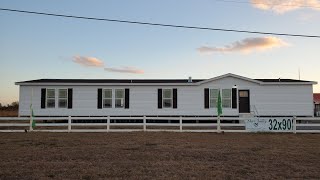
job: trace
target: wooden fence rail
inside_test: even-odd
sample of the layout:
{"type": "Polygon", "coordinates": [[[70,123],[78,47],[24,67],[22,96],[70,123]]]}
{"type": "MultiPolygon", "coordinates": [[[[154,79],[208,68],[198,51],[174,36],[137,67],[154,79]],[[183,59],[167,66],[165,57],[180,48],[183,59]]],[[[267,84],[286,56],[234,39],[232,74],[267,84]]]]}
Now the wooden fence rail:
{"type": "MultiPolygon", "coordinates": [[[[75,117],[69,116],[67,117],[35,117],[33,118],[36,123],[36,127],[33,128],[30,121],[30,117],[0,117],[0,132],[23,132],[27,131],[42,132],[122,132],[145,131],[159,131],[182,132],[218,132],[216,133],[225,132],[251,132],[246,129],[245,121],[249,118],[229,117],[182,117],[184,116],[176,117],[152,117],[148,116],[130,117],[114,117],[110,116],[104,117],[75,117]]],[[[293,126],[292,130],[283,132],[298,133],[320,133],[320,117],[291,117],[293,121],[293,126]]],[[[276,117],[270,117],[270,119],[274,119],[276,117]]]]}

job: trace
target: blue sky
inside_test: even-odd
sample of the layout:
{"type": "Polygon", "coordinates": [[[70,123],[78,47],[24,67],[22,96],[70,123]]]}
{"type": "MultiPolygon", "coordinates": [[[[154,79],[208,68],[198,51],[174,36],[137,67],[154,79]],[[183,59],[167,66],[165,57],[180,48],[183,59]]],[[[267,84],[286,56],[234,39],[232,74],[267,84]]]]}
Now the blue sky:
{"type": "MultiPolygon", "coordinates": [[[[0,101],[3,104],[18,100],[18,88],[13,82],[44,78],[187,78],[191,76],[195,78],[209,78],[227,73],[233,73],[251,78],[298,78],[298,68],[301,72],[301,79],[320,81],[320,57],[319,52],[320,38],[303,38],[210,31],[157,27],[63,18],[0,11],[0,76],[1,80],[0,101]],[[86,63],[103,63],[97,66],[88,66],[86,63]],[[209,51],[198,51],[204,47],[209,51]]],[[[231,3],[214,0],[164,0],[160,1],[140,0],[133,1],[115,0],[76,1],[70,0],[66,1],[32,0],[28,1],[2,0],[0,4],[0,8],[6,8],[81,16],[172,24],[258,31],[267,31],[285,33],[320,35],[320,1],[306,0],[304,6],[311,6],[319,8],[301,8],[294,6],[298,0],[283,0],[284,4],[269,6],[274,0],[256,0],[245,3],[231,3]],[[254,2],[259,4],[250,4],[254,2]]],[[[320,92],[320,86],[316,85],[313,92],[320,92]]]]}

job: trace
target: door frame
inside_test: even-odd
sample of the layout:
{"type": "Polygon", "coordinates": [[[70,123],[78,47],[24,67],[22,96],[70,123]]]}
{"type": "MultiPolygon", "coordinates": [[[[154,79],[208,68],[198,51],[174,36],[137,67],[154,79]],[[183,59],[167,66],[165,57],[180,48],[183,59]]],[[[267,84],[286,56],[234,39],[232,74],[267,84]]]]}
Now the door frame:
{"type": "Polygon", "coordinates": [[[250,98],[250,89],[238,89],[238,93],[237,91],[238,95],[238,113],[241,114],[247,114],[251,112],[251,108],[250,105],[251,107],[250,98]],[[240,112],[240,93],[239,92],[241,91],[247,91],[248,93],[248,111],[250,112],[240,112]]]}

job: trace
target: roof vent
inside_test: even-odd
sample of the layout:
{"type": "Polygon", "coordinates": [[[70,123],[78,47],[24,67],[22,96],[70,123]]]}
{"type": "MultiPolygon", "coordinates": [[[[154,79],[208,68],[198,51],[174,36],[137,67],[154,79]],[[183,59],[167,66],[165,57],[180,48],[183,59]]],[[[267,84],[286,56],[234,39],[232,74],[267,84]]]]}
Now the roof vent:
{"type": "Polygon", "coordinates": [[[188,80],[188,83],[192,83],[192,77],[190,76],[188,80]]]}
{"type": "Polygon", "coordinates": [[[281,79],[281,78],[278,79],[280,83],[281,79]]]}

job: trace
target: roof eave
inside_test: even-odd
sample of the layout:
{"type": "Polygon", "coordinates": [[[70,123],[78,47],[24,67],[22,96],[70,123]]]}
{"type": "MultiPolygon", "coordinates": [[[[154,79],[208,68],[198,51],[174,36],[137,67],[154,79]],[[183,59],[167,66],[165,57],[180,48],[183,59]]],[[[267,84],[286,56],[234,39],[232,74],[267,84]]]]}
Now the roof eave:
{"type": "Polygon", "coordinates": [[[315,81],[311,81],[307,82],[261,82],[261,85],[315,85],[318,83],[315,81]]]}
{"type": "Polygon", "coordinates": [[[16,82],[15,85],[32,86],[195,86],[198,84],[194,83],[35,83],[25,82],[27,83],[21,82],[16,82]]]}
{"type": "Polygon", "coordinates": [[[229,73],[222,75],[212,78],[202,81],[196,83],[199,85],[203,84],[216,80],[221,79],[227,77],[232,77],[240,79],[251,82],[259,84],[262,84],[262,81],[255,80],[253,79],[238,75],[230,73],[229,73]]]}

